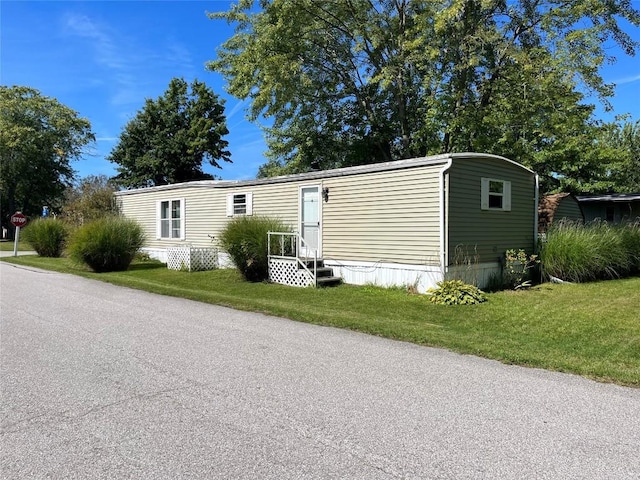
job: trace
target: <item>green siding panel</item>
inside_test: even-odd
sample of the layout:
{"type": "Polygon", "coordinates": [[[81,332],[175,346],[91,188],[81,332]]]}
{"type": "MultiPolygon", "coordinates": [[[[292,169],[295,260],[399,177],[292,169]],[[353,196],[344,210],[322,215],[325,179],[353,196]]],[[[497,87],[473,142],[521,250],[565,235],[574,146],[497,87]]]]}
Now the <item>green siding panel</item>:
{"type": "Polygon", "coordinates": [[[534,238],[536,211],[536,187],[534,174],[518,166],[500,159],[488,158],[484,159],[456,159],[449,171],[449,186],[447,212],[449,264],[453,265],[461,261],[460,256],[478,257],[474,259],[480,263],[498,261],[507,249],[524,249],[529,253],[533,252],[535,244],[534,238]],[[511,182],[511,211],[481,210],[481,181],[483,177],[511,182]]]}
{"type": "Polygon", "coordinates": [[[560,199],[560,201],[556,210],[553,221],[558,222],[564,219],[572,221],[582,221],[583,219],[582,211],[578,203],[574,197],[570,196],[560,199]]]}

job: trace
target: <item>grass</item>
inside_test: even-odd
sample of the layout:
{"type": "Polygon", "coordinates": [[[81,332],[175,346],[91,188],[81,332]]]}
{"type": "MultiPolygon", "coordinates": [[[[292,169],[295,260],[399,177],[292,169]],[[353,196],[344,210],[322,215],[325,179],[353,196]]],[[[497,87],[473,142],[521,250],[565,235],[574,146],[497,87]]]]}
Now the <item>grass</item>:
{"type": "Polygon", "coordinates": [[[376,287],[343,285],[337,288],[319,289],[300,289],[273,284],[244,282],[235,270],[222,270],[190,273],[170,270],[158,263],[133,263],[129,271],[96,274],[75,265],[67,259],[43,258],[28,256],[3,259],[12,263],[37,267],[73,274],[152,292],[285,317],[300,321],[354,330],[374,335],[491,358],[507,363],[577,374],[600,381],[640,387],[640,277],[583,284],[544,284],[526,291],[488,293],[488,302],[470,306],[445,306],[432,304],[425,295],[410,295],[401,289],[384,289],[376,287]]]}
{"type": "MultiPolygon", "coordinates": [[[[0,240],[0,251],[9,251],[13,252],[14,248],[14,240],[0,240]]],[[[18,244],[18,251],[29,251],[33,250],[26,242],[20,241],[18,244]]]]}

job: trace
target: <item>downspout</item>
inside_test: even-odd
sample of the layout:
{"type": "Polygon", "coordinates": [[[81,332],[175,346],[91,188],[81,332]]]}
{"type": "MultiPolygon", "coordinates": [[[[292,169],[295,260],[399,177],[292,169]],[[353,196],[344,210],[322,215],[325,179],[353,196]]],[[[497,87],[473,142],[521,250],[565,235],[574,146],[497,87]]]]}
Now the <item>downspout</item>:
{"type": "Polygon", "coordinates": [[[534,197],[535,201],[534,208],[534,234],[533,238],[534,242],[534,254],[538,254],[537,250],[538,246],[538,216],[539,194],[539,178],[538,174],[535,174],[535,192],[534,197]]]}
{"type": "Polygon", "coordinates": [[[448,158],[446,165],[440,170],[439,186],[440,192],[440,259],[443,276],[446,274],[448,265],[447,233],[448,227],[448,198],[449,194],[448,189],[448,177],[447,172],[450,168],[452,164],[452,158],[448,158]]]}

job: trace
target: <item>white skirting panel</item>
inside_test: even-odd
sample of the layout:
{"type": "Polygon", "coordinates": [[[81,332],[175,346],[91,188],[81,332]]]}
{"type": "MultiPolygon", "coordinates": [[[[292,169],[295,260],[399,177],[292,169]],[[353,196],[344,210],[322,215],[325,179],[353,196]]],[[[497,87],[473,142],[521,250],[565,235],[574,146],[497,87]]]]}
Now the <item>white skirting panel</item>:
{"type": "Polygon", "coordinates": [[[435,287],[437,282],[443,279],[442,269],[438,266],[419,265],[373,262],[359,262],[329,259],[325,258],[323,263],[328,267],[332,267],[334,275],[342,278],[345,283],[360,285],[374,285],[384,287],[400,287],[415,288],[418,293],[425,293],[428,288],[435,287]]]}
{"type": "Polygon", "coordinates": [[[169,247],[167,250],[167,268],[174,270],[184,270],[191,271],[212,270],[218,268],[218,249],[214,247],[207,247],[207,248],[187,246],[181,246],[177,247],[169,247]]]}
{"type": "Polygon", "coordinates": [[[163,263],[167,263],[168,258],[167,253],[167,249],[163,248],[142,247],[141,249],[142,253],[146,253],[151,258],[159,261],[163,263]]]}
{"type": "MultiPolygon", "coordinates": [[[[422,265],[338,260],[325,258],[324,265],[333,269],[333,274],[342,278],[345,283],[359,285],[375,285],[383,287],[408,287],[415,288],[417,292],[424,293],[430,288],[436,288],[436,283],[446,279],[459,279],[482,288],[486,287],[492,275],[501,273],[501,268],[498,262],[449,267],[445,273],[440,266],[432,265],[422,265]]],[[[163,248],[152,248],[147,247],[141,249],[151,257],[165,263],[167,263],[167,251],[163,248]]],[[[226,252],[220,252],[218,258],[219,268],[234,268],[234,264],[226,252]]]]}
{"type": "MultiPolygon", "coordinates": [[[[144,253],[148,254],[151,258],[159,261],[164,263],[168,262],[167,248],[153,247],[144,247],[140,249],[144,253]]],[[[235,266],[229,255],[225,252],[221,251],[218,254],[218,268],[235,268],[235,266]]]]}
{"type": "Polygon", "coordinates": [[[218,255],[218,262],[219,268],[235,268],[235,265],[232,260],[228,253],[224,252],[225,251],[220,251],[218,255]]]}

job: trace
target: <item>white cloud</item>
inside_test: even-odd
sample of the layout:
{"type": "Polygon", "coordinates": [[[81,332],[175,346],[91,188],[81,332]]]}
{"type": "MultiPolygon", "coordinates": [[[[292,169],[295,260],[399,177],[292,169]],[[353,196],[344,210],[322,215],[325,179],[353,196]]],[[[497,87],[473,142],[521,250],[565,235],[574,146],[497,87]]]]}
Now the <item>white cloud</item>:
{"type": "Polygon", "coordinates": [[[110,101],[112,105],[122,106],[140,102],[139,82],[135,73],[136,65],[132,47],[125,45],[126,42],[120,34],[114,31],[106,25],[102,25],[85,15],[70,13],[65,16],[64,21],[65,33],[72,36],[79,37],[87,41],[93,55],[92,61],[99,66],[98,75],[92,82],[102,86],[106,85],[110,92],[110,101]]]}
{"type": "Polygon", "coordinates": [[[120,70],[126,67],[126,63],[123,58],[121,49],[117,46],[112,36],[108,33],[106,28],[97,24],[85,15],[72,14],[68,14],[65,19],[64,23],[68,33],[90,40],[97,55],[96,62],[111,69],[120,70]]]}
{"type": "MultiPolygon", "coordinates": [[[[227,121],[233,118],[235,114],[243,108],[247,102],[247,100],[244,100],[237,102],[233,107],[230,112],[226,113],[226,117],[227,121]]],[[[238,123],[244,123],[244,119],[242,121],[238,123]]]]}
{"type": "Polygon", "coordinates": [[[624,77],[618,80],[614,80],[613,82],[617,85],[632,83],[640,81],[640,74],[636,74],[638,75],[632,76],[624,77]]]}
{"type": "Polygon", "coordinates": [[[163,64],[167,64],[173,70],[177,70],[181,72],[183,77],[191,77],[195,76],[195,71],[193,59],[190,50],[181,43],[171,40],[167,46],[162,58],[163,64]]]}
{"type": "Polygon", "coordinates": [[[100,22],[86,15],[69,12],[64,19],[65,34],[81,38],[90,48],[93,53],[92,61],[98,66],[99,77],[94,81],[102,81],[108,87],[110,104],[125,109],[124,115],[130,114],[131,107],[137,108],[141,106],[145,98],[154,98],[163,92],[157,88],[165,87],[169,79],[175,76],[193,77],[197,74],[191,52],[183,43],[171,38],[162,39],[160,43],[145,37],[141,32],[129,32],[124,25],[113,25],[100,22]]]}

